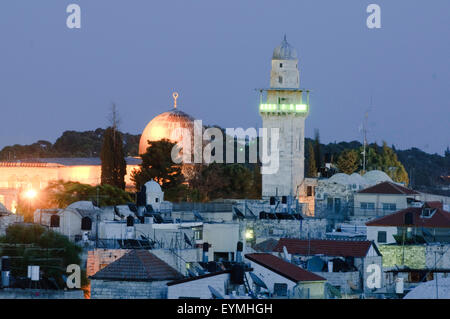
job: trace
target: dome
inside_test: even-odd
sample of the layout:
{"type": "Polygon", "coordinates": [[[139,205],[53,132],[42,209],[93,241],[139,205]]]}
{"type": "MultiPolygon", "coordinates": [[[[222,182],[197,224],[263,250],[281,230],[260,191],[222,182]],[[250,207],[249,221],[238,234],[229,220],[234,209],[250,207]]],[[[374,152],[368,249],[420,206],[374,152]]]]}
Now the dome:
{"type": "Polygon", "coordinates": [[[152,180],[146,183],[145,184],[146,189],[146,193],[160,193],[162,192],[161,187],[157,182],[152,179],[152,180]]]}
{"type": "Polygon", "coordinates": [[[336,174],[335,174],[329,178],[329,182],[331,182],[343,185],[350,185],[350,176],[344,173],[338,173],[336,174]]]}
{"type": "Polygon", "coordinates": [[[389,182],[393,182],[391,178],[384,172],[379,170],[373,170],[366,173],[365,173],[363,177],[368,185],[375,185],[379,183],[387,181],[389,182]]]}
{"type": "Polygon", "coordinates": [[[404,296],[404,299],[450,299],[450,278],[439,278],[438,283],[436,282],[437,278],[420,284],[414,288],[404,296]],[[436,292],[436,283],[438,286],[438,292],[436,292]]]}
{"type": "Polygon", "coordinates": [[[350,178],[353,184],[360,185],[367,185],[367,181],[359,174],[358,173],[354,173],[350,175],[350,178]]]}
{"type": "Polygon", "coordinates": [[[297,60],[298,58],[296,49],[288,43],[285,36],[282,42],[279,46],[275,48],[272,59],[275,60],[297,60]]]}
{"type": "Polygon", "coordinates": [[[145,128],[141,136],[139,147],[139,154],[145,153],[148,146],[148,141],[158,141],[162,139],[168,139],[174,143],[178,143],[182,141],[182,134],[176,134],[182,132],[176,132],[175,129],[180,128],[186,128],[193,132],[194,122],[194,118],[187,114],[174,108],[170,111],[161,114],[152,119],[145,128]]]}
{"type": "Polygon", "coordinates": [[[69,205],[66,209],[75,209],[90,210],[94,210],[99,209],[90,201],[78,201],[69,205]]]}

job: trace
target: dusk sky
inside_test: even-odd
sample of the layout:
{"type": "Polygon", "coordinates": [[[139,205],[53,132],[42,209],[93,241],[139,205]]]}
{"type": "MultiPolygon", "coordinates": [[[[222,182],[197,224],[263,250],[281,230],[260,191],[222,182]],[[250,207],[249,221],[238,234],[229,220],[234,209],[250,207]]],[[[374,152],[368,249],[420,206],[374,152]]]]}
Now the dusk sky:
{"type": "Polygon", "coordinates": [[[311,110],[306,122],[306,137],[312,137],[315,129],[319,129],[322,142],[362,140],[359,127],[368,111],[368,142],[385,141],[401,149],[416,147],[428,152],[442,154],[450,142],[450,0],[369,0],[296,0],[288,1],[276,0],[224,1],[202,0],[0,0],[0,149],[7,145],[32,143],[38,140],[54,141],[66,130],[91,130],[108,125],[107,116],[112,102],[117,105],[121,119],[120,130],[139,135],[150,120],[173,106],[172,91],[179,92],[178,108],[210,125],[215,124],[225,127],[261,127],[261,121],[258,111],[258,95],[254,88],[268,87],[272,52],[286,33],[288,42],[297,48],[299,54],[300,86],[311,90],[311,110]],[[66,7],[72,3],[80,4],[82,12],[82,29],[68,29],[66,7]],[[381,5],[381,29],[368,29],[366,8],[371,2],[381,5]]]}

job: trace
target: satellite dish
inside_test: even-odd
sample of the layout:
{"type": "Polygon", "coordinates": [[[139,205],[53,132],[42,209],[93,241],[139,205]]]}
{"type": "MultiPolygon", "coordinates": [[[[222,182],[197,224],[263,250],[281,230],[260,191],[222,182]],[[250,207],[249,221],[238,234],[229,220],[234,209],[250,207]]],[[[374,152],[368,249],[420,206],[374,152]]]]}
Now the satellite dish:
{"type": "Polygon", "coordinates": [[[268,289],[266,285],[262,279],[260,279],[257,275],[252,272],[250,272],[250,276],[254,284],[259,287],[266,289],[268,289]]]}
{"type": "Polygon", "coordinates": [[[192,247],[193,246],[190,240],[186,234],[185,232],[184,234],[184,239],[187,244],[192,247]]]}
{"type": "Polygon", "coordinates": [[[434,236],[427,230],[424,228],[422,228],[422,232],[424,236],[423,237],[426,242],[429,243],[429,240],[426,238],[430,238],[432,239],[431,241],[435,240],[434,239],[434,236]]]}
{"type": "Polygon", "coordinates": [[[194,215],[196,220],[200,220],[203,221],[203,217],[200,215],[198,211],[194,210],[193,209],[193,213],[194,215]]]}
{"type": "Polygon", "coordinates": [[[213,299],[224,299],[224,297],[214,288],[209,285],[208,286],[208,287],[213,297],[213,299]]]}
{"type": "Polygon", "coordinates": [[[235,213],[239,219],[245,219],[245,215],[236,207],[233,207],[233,209],[235,213]]]}
{"type": "Polygon", "coordinates": [[[205,270],[200,266],[199,265],[195,266],[195,269],[199,275],[201,275],[205,274],[205,270]]]}
{"type": "Polygon", "coordinates": [[[196,273],[194,273],[191,269],[187,269],[187,270],[189,277],[196,277],[197,276],[196,273]]]}
{"type": "Polygon", "coordinates": [[[249,211],[251,215],[253,218],[257,218],[257,217],[253,212],[247,205],[246,203],[245,205],[246,211],[249,211]]]}

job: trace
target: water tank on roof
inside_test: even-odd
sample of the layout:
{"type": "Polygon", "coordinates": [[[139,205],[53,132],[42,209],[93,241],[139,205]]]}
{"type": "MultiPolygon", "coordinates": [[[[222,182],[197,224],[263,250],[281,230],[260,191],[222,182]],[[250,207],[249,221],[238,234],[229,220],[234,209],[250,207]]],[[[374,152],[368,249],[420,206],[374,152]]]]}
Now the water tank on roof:
{"type": "Polygon", "coordinates": [[[244,276],[245,272],[244,265],[240,263],[237,263],[233,265],[231,269],[230,280],[233,284],[241,285],[244,284],[244,276]]]}

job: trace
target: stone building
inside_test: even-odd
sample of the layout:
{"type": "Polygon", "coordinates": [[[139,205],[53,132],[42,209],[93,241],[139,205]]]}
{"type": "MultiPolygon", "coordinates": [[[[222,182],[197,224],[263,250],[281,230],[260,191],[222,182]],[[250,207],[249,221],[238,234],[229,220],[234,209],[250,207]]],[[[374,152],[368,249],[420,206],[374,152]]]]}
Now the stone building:
{"type": "Polygon", "coordinates": [[[99,271],[94,275],[90,277],[91,281],[91,299],[163,299],[167,298],[167,283],[171,281],[183,278],[181,274],[153,254],[146,250],[131,250],[131,251],[99,271]]]}
{"type": "Polygon", "coordinates": [[[270,89],[260,89],[261,101],[259,109],[263,123],[263,128],[267,129],[268,141],[263,143],[268,147],[267,153],[279,152],[278,170],[274,173],[264,174],[264,166],[263,164],[262,189],[262,198],[273,196],[289,196],[294,199],[298,197],[299,189],[304,177],[304,136],[305,120],[309,113],[308,92],[300,89],[300,80],[297,51],[287,41],[285,37],[281,44],[274,50],[272,58],[272,65],[270,79],[270,89]],[[275,137],[272,130],[279,131],[279,139],[275,150],[271,148],[272,141],[275,137]]]}
{"type": "MultiPolygon", "coordinates": [[[[13,162],[0,162],[0,203],[13,212],[16,212],[19,199],[26,191],[32,189],[37,192],[37,196],[39,196],[39,191],[47,187],[50,182],[60,180],[78,182],[91,185],[98,185],[101,181],[101,163],[100,158],[39,158],[13,162]]],[[[125,181],[128,188],[134,188],[133,183],[131,180],[131,172],[139,167],[140,159],[130,157],[126,158],[127,166],[127,173],[125,177],[125,181]]]]}

